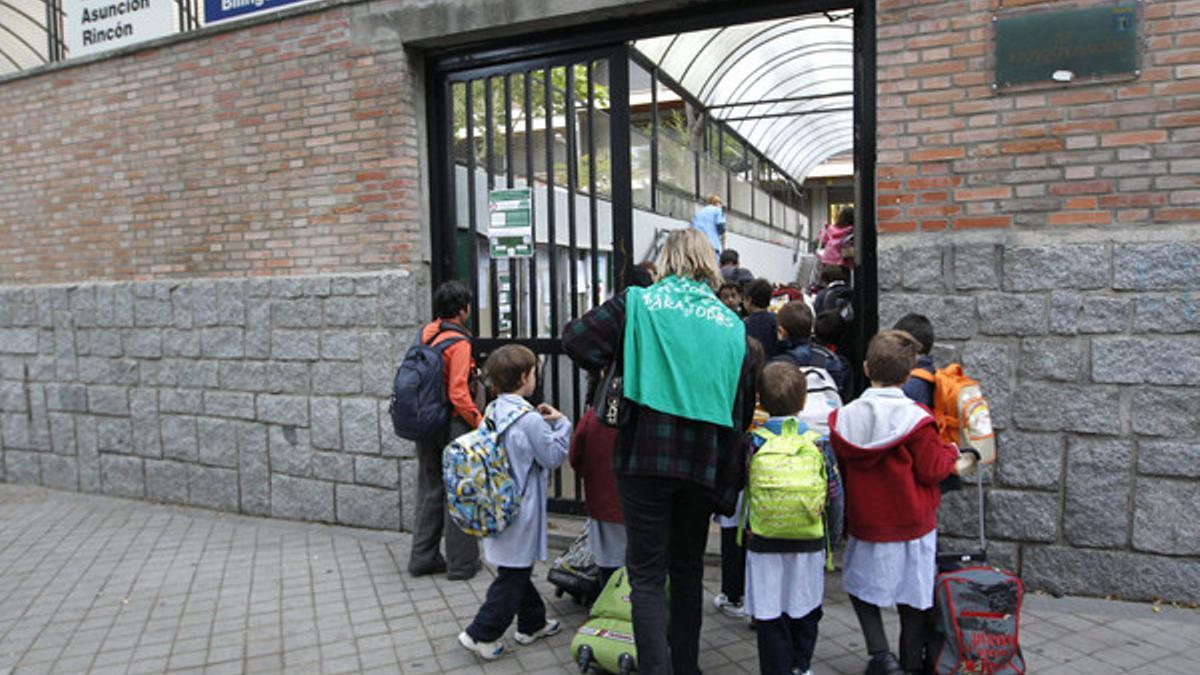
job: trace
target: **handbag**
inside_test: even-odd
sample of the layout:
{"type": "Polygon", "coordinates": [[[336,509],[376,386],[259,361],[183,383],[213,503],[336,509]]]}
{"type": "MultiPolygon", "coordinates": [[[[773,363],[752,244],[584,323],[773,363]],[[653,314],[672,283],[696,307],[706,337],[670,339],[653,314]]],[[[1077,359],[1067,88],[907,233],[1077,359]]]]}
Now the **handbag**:
{"type": "Polygon", "coordinates": [[[605,370],[604,375],[596,391],[594,405],[598,418],[602,424],[615,428],[622,428],[627,426],[632,414],[632,404],[624,399],[623,392],[623,369],[620,362],[623,351],[623,340],[624,330],[622,329],[621,336],[618,340],[614,354],[613,359],[605,370]]]}

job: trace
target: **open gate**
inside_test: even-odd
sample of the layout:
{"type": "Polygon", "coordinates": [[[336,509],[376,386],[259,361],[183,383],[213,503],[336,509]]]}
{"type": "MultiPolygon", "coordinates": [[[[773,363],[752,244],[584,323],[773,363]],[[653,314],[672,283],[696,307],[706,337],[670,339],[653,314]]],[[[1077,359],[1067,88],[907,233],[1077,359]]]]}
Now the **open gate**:
{"type": "MultiPolygon", "coordinates": [[[[476,307],[470,319],[478,359],[502,344],[519,343],[529,347],[542,358],[540,395],[577,421],[584,409],[585,375],[563,354],[560,338],[561,326],[607,299],[620,287],[632,240],[629,139],[628,52],[624,45],[484,67],[457,67],[438,72],[438,93],[430,115],[442,144],[430,148],[435,168],[434,282],[459,277],[476,291],[476,307]],[[496,194],[511,189],[531,191],[533,223],[525,251],[518,241],[488,237],[495,210],[520,193],[496,194]]],[[[583,495],[579,478],[566,466],[555,473],[550,492],[551,508],[559,512],[581,512],[583,495]]]]}
{"type": "MultiPolygon", "coordinates": [[[[858,354],[877,327],[874,209],[875,197],[875,4],[866,0],[767,0],[750,4],[732,1],[706,4],[703,13],[684,7],[634,22],[617,17],[583,28],[557,30],[520,43],[510,38],[430,52],[426,76],[431,202],[433,284],[457,277],[474,289],[477,304],[470,319],[479,361],[500,345],[514,342],[530,347],[542,359],[540,395],[577,421],[585,406],[586,377],[562,352],[561,327],[621,290],[626,270],[653,251],[663,235],[653,216],[663,212],[658,184],[668,179],[659,174],[666,148],[659,143],[659,86],[668,79],[629,44],[638,39],[811,13],[852,12],[853,18],[854,201],[858,206],[859,276],[855,291],[858,321],[852,354],[858,354]],[[489,236],[493,215],[522,200],[492,191],[529,189],[533,225],[525,242],[518,238],[493,242],[489,236]],[[649,101],[638,100],[637,117],[631,125],[631,78],[635,90],[649,89],[649,101]]],[[[555,473],[550,488],[550,508],[556,512],[583,513],[582,481],[566,466],[555,473]]],[[[694,199],[699,199],[705,175],[700,157],[694,157],[694,199]]],[[[758,218],[757,196],[745,213],[758,218]]],[[[763,214],[779,213],[768,205],[763,214]]],[[[719,132],[716,147],[725,148],[719,132]]]]}

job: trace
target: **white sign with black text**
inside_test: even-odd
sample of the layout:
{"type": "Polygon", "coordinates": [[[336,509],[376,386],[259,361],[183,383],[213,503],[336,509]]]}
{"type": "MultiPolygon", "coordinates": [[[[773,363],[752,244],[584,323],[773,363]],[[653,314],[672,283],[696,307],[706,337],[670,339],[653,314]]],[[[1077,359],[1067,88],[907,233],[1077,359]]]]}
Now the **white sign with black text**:
{"type": "Polygon", "coordinates": [[[67,0],[64,4],[68,58],[75,58],[123,47],[176,33],[176,0],[67,0]]]}

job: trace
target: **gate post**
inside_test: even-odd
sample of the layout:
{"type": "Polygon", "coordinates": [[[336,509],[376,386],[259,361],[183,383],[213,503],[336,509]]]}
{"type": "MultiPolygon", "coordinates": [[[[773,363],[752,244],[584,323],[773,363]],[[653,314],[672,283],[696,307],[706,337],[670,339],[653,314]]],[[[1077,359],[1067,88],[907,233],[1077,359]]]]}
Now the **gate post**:
{"type": "Polygon", "coordinates": [[[612,215],[614,282],[614,291],[618,292],[625,287],[626,274],[632,265],[633,225],[630,146],[629,67],[629,45],[621,45],[613,50],[610,65],[610,124],[612,199],[612,215]]]}

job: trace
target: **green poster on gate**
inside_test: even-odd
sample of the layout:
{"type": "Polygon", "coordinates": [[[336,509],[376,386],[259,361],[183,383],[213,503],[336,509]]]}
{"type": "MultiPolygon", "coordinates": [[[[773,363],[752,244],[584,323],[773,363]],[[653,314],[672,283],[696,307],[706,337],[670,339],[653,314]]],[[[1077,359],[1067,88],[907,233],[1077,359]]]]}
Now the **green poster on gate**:
{"type": "Polygon", "coordinates": [[[491,190],[488,197],[489,219],[488,235],[490,256],[496,258],[529,257],[533,255],[533,194],[530,188],[491,190]]]}

